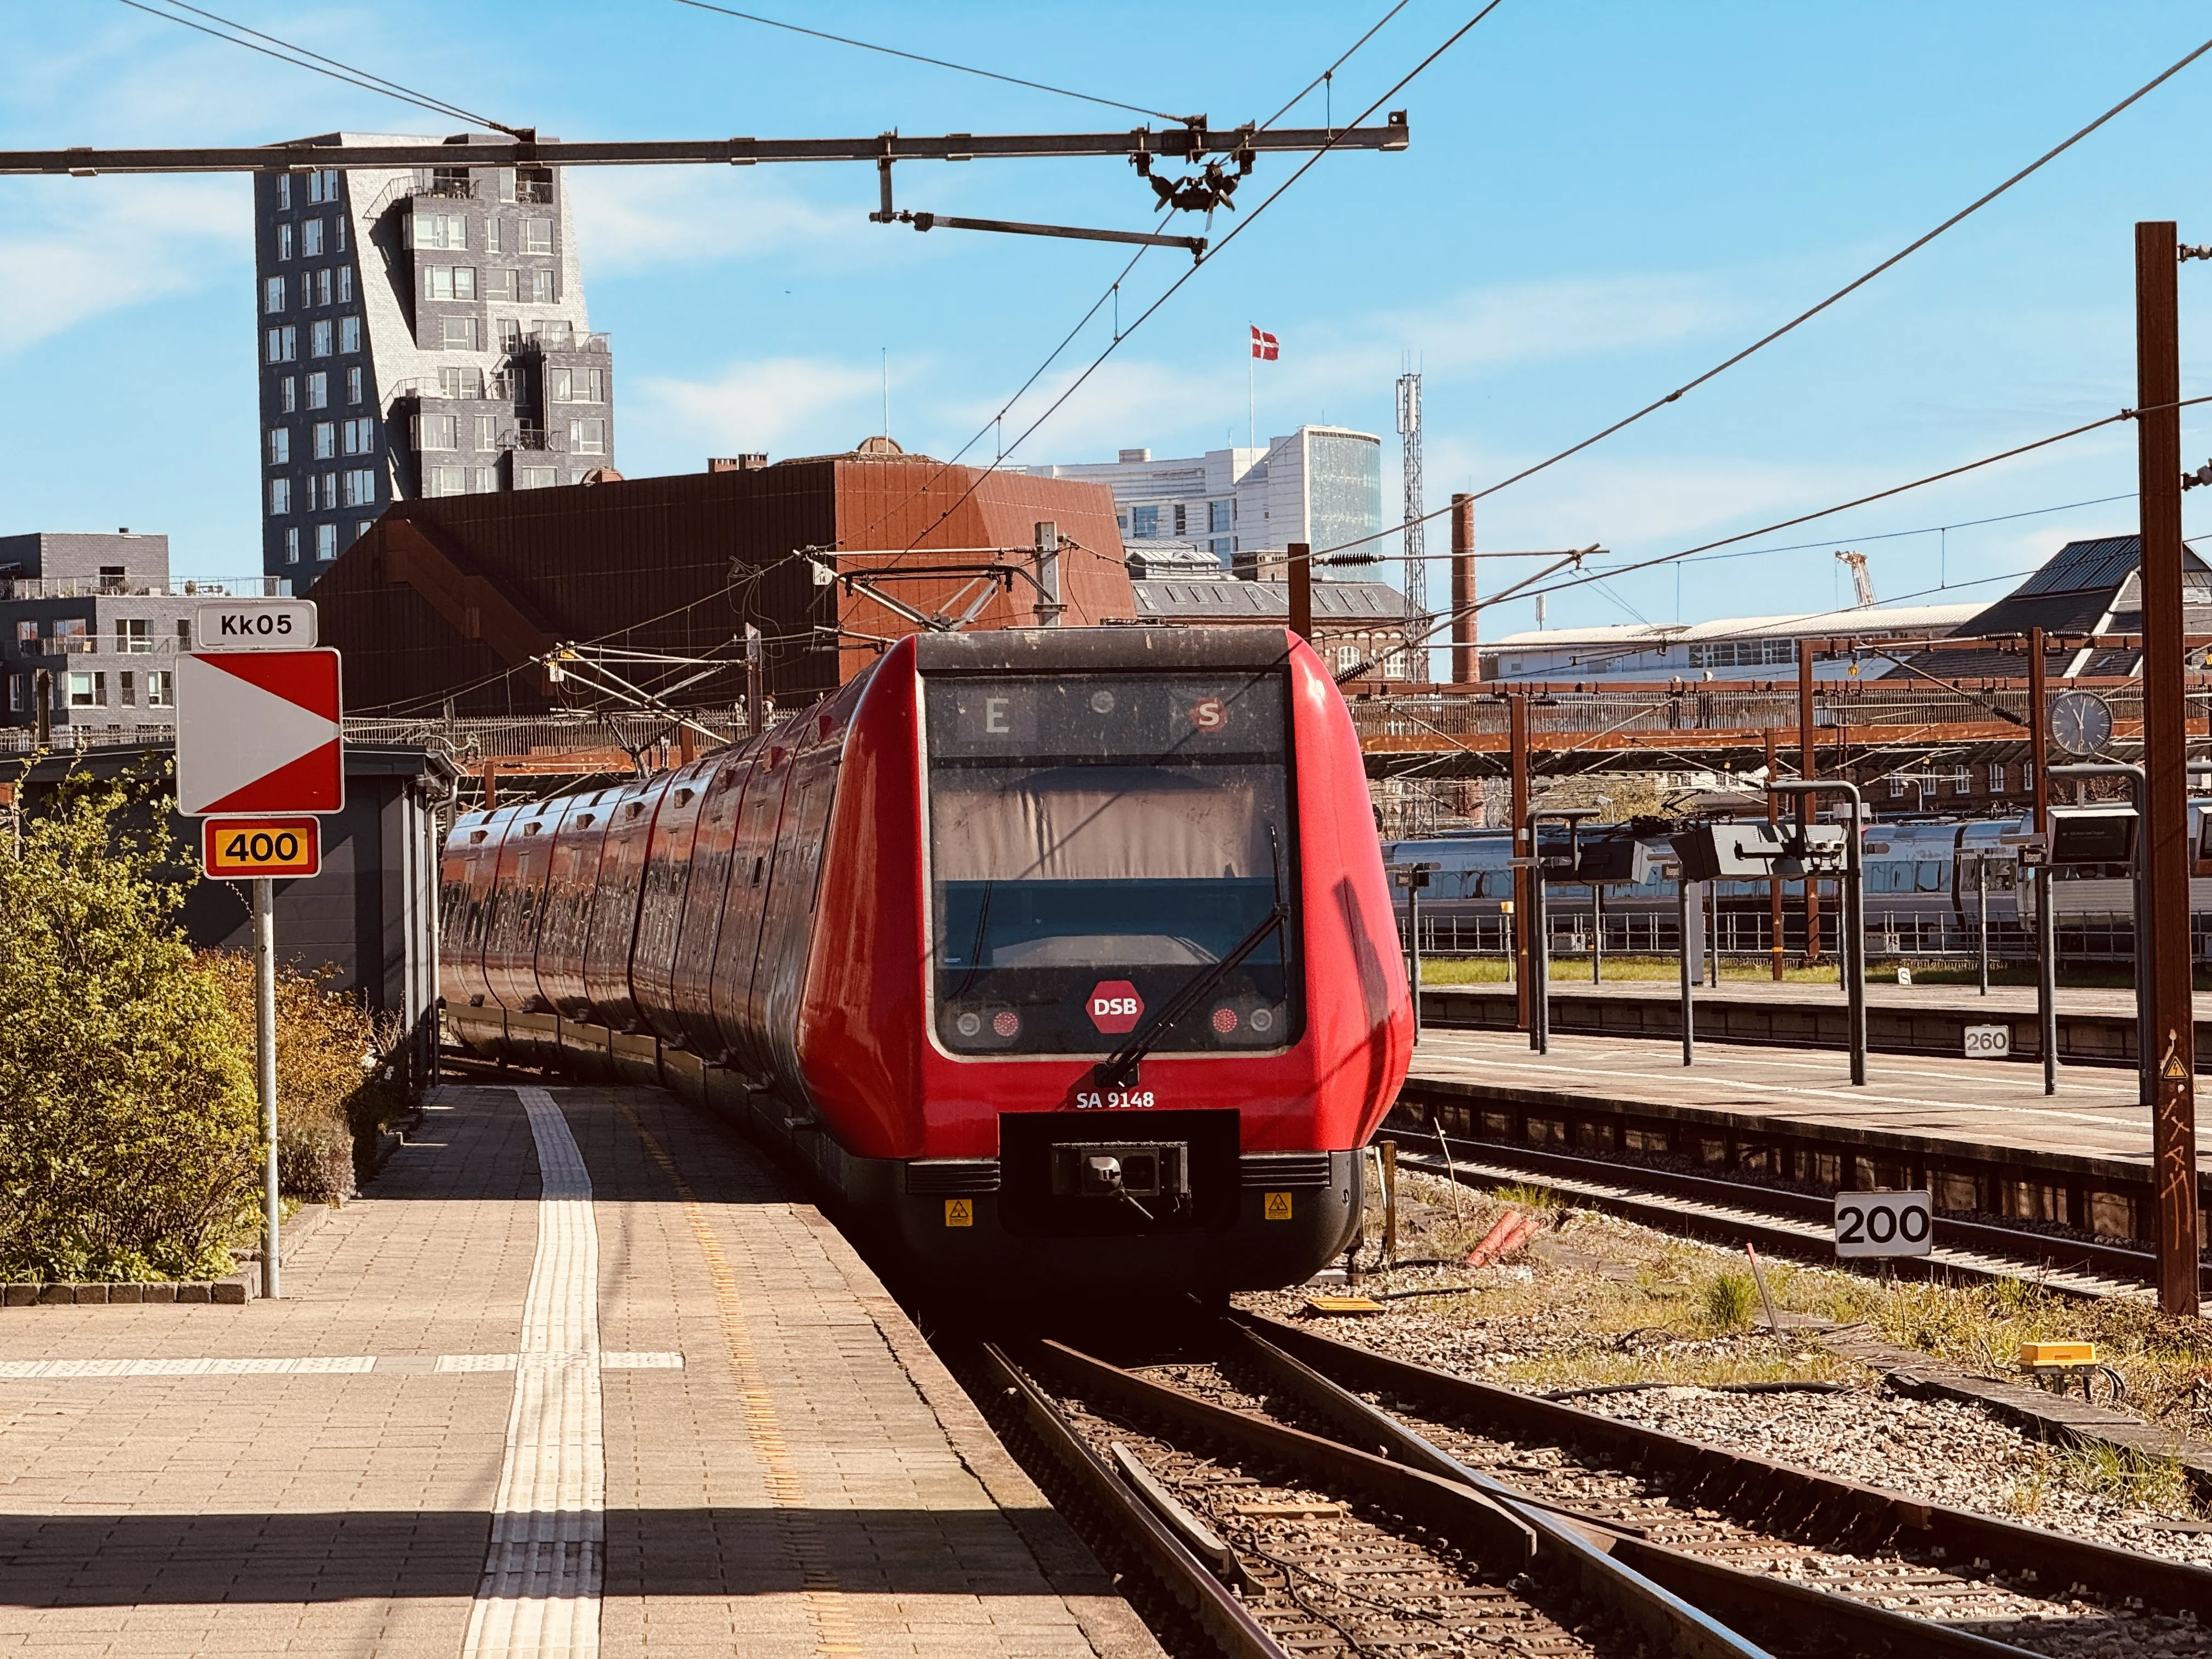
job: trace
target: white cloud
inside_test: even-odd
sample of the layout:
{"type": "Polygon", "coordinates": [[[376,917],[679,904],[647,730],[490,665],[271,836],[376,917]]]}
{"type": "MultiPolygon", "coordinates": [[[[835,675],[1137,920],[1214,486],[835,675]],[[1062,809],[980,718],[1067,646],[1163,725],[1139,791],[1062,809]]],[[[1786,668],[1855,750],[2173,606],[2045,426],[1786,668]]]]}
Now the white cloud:
{"type": "Polygon", "coordinates": [[[888,252],[892,232],[868,222],[863,204],[833,212],[750,170],[672,167],[574,167],[566,180],[588,276],[622,275],[687,262],[790,258],[799,252],[835,249],[842,260],[870,259],[888,252]]]}
{"type": "Polygon", "coordinates": [[[222,272],[240,283],[240,310],[249,307],[252,257],[251,202],[246,180],[115,179],[18,183],[16,201],[28,210],[12,211],[0,244],[0,350],[19,349],[108,312],[201,285],[222,272]]]}
{"type": "Polygon", "coordinates": [[[638,412],[631,417],[690,447],[721,453],[787,451],[795,436],[803,450],[817,443],[842,450],[880,425],[878,372],[826,360],[787,357],[734,363],[711,382],[653,376],[631,380],[627,395],[638,412]]]}

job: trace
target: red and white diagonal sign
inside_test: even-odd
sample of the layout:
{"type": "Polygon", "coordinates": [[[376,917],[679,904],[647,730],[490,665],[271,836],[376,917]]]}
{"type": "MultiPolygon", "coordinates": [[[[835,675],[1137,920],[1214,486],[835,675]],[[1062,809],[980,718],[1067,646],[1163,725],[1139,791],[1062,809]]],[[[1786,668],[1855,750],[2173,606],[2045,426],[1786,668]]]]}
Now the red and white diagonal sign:
{"type": "Polygon", "coordinates": [[[176,690],[178,811],[187,816],[338,812],[344,805],[339,652],[325,648],[287,652],[242,651],[179,654],[176,690]]]}

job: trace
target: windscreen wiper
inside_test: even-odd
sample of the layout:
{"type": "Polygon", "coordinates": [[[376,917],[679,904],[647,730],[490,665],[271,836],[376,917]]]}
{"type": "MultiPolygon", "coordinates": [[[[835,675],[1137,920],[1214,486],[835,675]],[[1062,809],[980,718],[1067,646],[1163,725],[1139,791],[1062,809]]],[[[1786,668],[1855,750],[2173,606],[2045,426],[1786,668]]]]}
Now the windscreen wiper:
{"type": "Polygon", "coordinates": [[[1225,956],[1189,980],[1125,1047],[1098,1064],[1093,1073],[1101,1089],[1121,1089],[1134,1084],[1141,1060],[1164,1039],[1169,1031],[1270,936],[1282,927],[1288,919],[1288,908],[1279,898],[1266,917],[1225,956]]]}

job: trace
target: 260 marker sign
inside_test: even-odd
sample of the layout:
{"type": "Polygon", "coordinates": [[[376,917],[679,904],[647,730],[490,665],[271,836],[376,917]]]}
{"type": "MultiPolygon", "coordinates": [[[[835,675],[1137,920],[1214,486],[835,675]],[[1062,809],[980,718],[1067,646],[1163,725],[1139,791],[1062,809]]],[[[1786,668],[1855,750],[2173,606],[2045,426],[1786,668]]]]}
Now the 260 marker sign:
{"type": "Polygon", "coordinates": [[[319,819],[304,817],[207,819],[203,825],[203,870],[210,878],[228,879],[307,878],[318,874],[319,868],[319,819]]]}

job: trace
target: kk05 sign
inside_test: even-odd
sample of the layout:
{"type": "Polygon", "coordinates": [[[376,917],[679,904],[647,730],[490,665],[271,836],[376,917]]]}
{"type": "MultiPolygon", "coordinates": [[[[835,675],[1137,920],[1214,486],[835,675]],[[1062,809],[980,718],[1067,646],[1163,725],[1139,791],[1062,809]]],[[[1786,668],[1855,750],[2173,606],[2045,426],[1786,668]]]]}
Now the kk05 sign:
{"type": "Polygon", "coordinates": [[[208,877],[216,879],[285,878],[314,877],[319,871],[319,823],[313,816],[262,818],[208,819],[203,825],[203,869],[208,877]]]}

